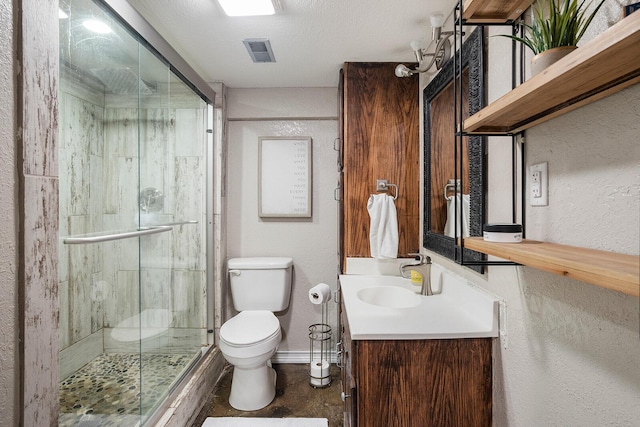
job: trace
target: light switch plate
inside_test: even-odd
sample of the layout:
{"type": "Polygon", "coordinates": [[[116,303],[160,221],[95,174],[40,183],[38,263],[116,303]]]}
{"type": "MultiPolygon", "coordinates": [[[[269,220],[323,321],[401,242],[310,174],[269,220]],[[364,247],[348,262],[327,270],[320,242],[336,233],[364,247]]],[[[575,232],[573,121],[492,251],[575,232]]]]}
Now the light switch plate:
{"type": "Polygon", "coordinates": [[[530,179],[530,202],[531,206],[548,206],[548,162],[535,164],[530,166],[530,171],[529,175],[530,179]]]}

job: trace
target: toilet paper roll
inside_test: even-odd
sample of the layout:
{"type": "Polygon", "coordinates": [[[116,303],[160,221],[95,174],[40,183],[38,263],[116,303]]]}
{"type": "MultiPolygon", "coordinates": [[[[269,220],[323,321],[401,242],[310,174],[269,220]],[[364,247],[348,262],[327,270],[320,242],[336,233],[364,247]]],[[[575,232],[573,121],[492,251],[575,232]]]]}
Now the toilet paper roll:
{"type": "Polygon", "coordinates": [[[330,371],[330,366],[328,361],[315,359],[310,363],[310,381],[311,385],[316,386],[323,386],[327,385],[331,382],[330,371]]]}
{"type": "Polygon", "coordinates": [[[314,304],[322,304],[327,302],[331,300],[331,290],[329,286],[325,283],[321,283],[309,289],[309,300],[314,304]]]}

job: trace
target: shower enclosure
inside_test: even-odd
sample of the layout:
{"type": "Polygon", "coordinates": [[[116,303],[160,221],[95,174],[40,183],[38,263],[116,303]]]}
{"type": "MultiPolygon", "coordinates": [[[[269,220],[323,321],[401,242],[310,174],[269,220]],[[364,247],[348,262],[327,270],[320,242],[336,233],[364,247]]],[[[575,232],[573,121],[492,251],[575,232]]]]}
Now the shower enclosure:
{"type": "Polygon", "coordinates": [[[60,252],[59,279],[60,312],[60,425],[140,425],[149,419],[201,355],[208,342],[207,241],[207,168],[211,168],[207,147],[211,142],[212,112],[210,101],[174,72],[171,65],[102,3],[90,0],[60,0],[60,98],[59,194],[60,252]]]}

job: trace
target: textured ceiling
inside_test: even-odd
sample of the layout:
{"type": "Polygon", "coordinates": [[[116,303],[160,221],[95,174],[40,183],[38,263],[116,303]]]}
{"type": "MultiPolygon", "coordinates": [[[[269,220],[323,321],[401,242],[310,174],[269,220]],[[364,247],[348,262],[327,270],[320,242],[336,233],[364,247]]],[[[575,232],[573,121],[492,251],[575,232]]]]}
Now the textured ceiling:
{"type": "Polygon", "coordinates": [[[429,14],[442,10],[447,16],[453,8],[455,0],[279,0],[284,8],[274,16],[256,17],[226,17],[215,0],[128,0],[207,82],[221,81],[230,87],[241,88],[290,87],[337,87],[340,66],[344,61],[410,62],[415,60],[409,45],[409,41],[420,39],[430,42],[429,14]],[[242,42],[246,38],[269,38],[277,63],[268,64],[252,62],[242,42]]]}

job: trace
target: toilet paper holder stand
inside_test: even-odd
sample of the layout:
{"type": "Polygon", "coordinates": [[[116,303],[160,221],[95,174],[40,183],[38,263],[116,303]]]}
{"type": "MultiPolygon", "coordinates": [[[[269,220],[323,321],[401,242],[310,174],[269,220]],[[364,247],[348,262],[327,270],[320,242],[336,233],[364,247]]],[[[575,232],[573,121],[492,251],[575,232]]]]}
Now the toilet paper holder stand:
{"type": "Polygon", "coordinates": [[[329,354],[331,344],[332,330],[330,326],[325,323],[317,323],[309,326],[310,357],[309,366],[309,371],[310,385],[315,388],[323,388],[327,387],[331,384],[332,380],[330,371],[329,354]]]}
{"type": "Polygon", "coordinates": [[[317,388],[324,388],[329,386],[332,381],[330,370],[330,364],[329,360],[332,336],[332,328],[328,325],[327,318],[327,303],[322,303],[321,308],[322,314],[321,323],[316,323],[309,326],[309,382],[312,387],[317,388]]]}

